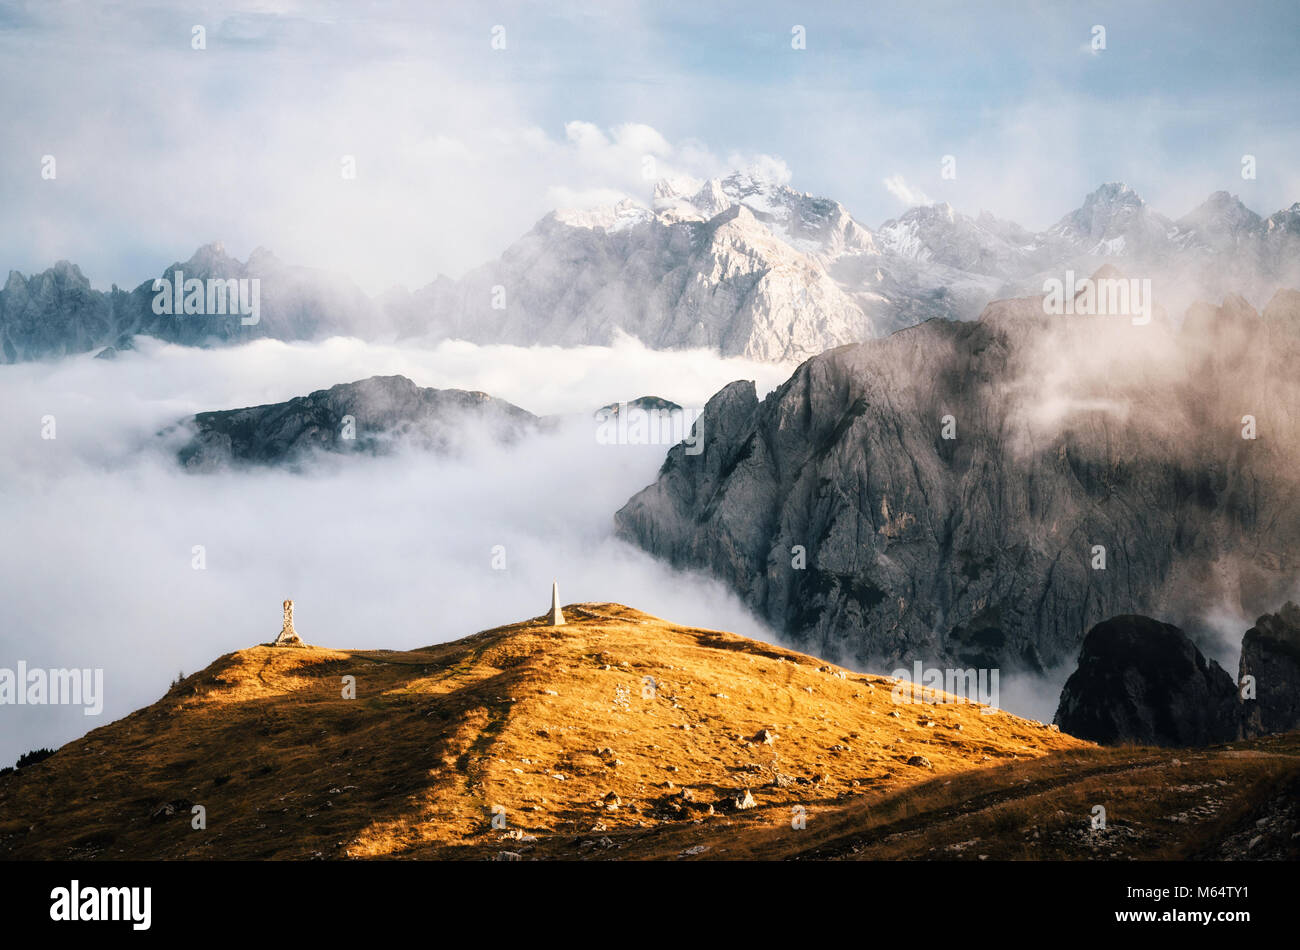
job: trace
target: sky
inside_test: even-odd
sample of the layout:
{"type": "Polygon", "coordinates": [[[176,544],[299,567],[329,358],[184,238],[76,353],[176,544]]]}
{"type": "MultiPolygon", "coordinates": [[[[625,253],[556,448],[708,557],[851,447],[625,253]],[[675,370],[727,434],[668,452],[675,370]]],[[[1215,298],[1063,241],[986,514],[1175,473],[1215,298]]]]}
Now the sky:
{"type": "Polygon", "coordinates": [[[870,228],[918,203],[943,200],[969,215],[985,210],[1038,230],[1051,225],[1103,181],[1125,180],[1162,213],[1178,218],[1216,190],[1228,190],[1265,216],[1300,199],[1300,100],[1296,98],[1300,4],[1140,3],[833,3],[499,2],[490,4],[241,0],[218,4],[0,0],[0,103],[7,121],[0,143],[0,267],[31,273],[62,259],[75,261],[96,287],[135,285],[212,240],[242,259],[262,245],[288,262],[332,269],[374,294],[396,284],[418,288],[440,273],[456,276],[496,256],[552,208],[599,204],[626,194],[648,200],[653,176],[723,174],[734,168],[758,168],[800,190],[836,198],[870,228]],[[1255,155],[1257,178],[1242,179],[1241,160],[1255,155]],[[954,157],[955,179],[940,175],[945,155],[954,157]],[[356,178],[343,178],[345,155],[354,162],[356,178]]]}

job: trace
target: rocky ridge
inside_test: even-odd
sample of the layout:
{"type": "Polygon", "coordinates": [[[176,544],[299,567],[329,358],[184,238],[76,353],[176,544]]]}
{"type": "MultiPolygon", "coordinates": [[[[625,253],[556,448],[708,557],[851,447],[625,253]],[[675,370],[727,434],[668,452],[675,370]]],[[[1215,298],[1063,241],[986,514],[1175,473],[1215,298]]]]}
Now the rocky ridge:
{"type": "Polygon", "coordinates": [[[179,462],[191,471],[208,471],[236,465],[295,464],[316,453],[353,453],[386,454],[402,447],[442,453],[457,452],[479,437],[510,443],[538,426],[540,419],[510,403],[479,392],[422,388],[404,376],[389,376],[338,385],[280,403],[246,408],[199,413],[186,423],[194,434],[178,451],[179,462]]]}

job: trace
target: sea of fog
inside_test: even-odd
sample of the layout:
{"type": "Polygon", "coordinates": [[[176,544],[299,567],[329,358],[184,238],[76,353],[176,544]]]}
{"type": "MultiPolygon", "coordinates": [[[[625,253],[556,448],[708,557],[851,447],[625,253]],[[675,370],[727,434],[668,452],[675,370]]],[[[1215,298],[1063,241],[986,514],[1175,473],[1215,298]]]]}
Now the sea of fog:
{"type": "Polygon", "coordinates": [[[591,413],[607,403],[655,394],[696,409],[728,381],[753,378],[764,392],[786,379],[791,368],[724,359],[706,352],[665,354],[628,343],[606,348],[528,348],[450,343],[425,349],[337,339],[307,345],[262,341],[232,349],[186,349],[143,338],[112,362],[85,356],[0,367],[0,525],[0,667],[104,669],[104,712],[87,718],[80,707],[0,705],[0,765],[35,747],[56,746],[158,699],[178,673],[199,670],[221,654],[275,638],[284,598],[295,600],[295,627],[309,643],[352,648],[413,648],[544,613],[556,578],[564,601],[615,600],[673,620],[771,639],[772,633],[715,581],[679,573],[612,536],[612,513],[653,480],[668,447],[599,445],[591,413]],[[423,386],[482,390],[536,413],[566,417],[558,427],[508,448],[484,441],[454,460],[421,453],[349,458],[299,474],[273,469],[200,475],[183,472],[173,460],[178,438],[157,435],[195,412],[276,402],[349,380],[403,374],[423,386]],[[505,569],[493,568],[493,548],[504,547],[505,569]],[[203,547],[204,570],[194,569],[196,545],[203,547]]]}
{"type": "MultiPolygon", "coordinates": [[[[85,356],[0,367],[0,525],[0,667],[103,669],[103,713],[90,718],[75,706],[0,705],[0,765],[37,746],[55,747],[160,698],[178,673],[199,670],[223,653],[271,640],[280,629],[282,599],[295,600],[295,628],[309,643],[346,648],[406,649],[452,639],[545,612],[554,578],[565,602],[614,600],[674,621],[774,640],[773,632],[722,585],[705,577],[678,572],[612,536],[613,513],[656,476],[667,446],[603,445],[597,441],[591,412],[612,402],[653,394],[697,410],[728,381],[751,378],[762,395],[785,380],[793,368],[724,358],[705,351],[662,353],[632,343],[572,349],[473,345],[456,342],[425,348],[336,339],[311,344],[263,341],[228,349],[192,349],[142,339],[112,362],[85,356]],[[565,417],[559,426],[509,447],[483,442],[454,459],[413,452],[384,457],[350,457],[297,474],[275,468],[196,475],[180,470],[173,455],[183,431],[159,434],[196,412],[277,402],[343,382],[392,373],[406,375],[422,386],[482,390],[536,413],[565,417]]],[[[1003,706],[1028,715],[1050,716],[1060,682],[1041,688],[1003,684],[1003,706]]]]}

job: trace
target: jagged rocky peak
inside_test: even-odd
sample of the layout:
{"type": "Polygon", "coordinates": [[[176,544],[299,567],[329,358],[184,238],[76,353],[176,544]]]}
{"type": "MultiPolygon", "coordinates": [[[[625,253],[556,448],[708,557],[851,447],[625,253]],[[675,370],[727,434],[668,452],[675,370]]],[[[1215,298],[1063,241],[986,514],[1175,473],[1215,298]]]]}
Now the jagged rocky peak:
{"type": "Polygon", "coordinates": [[[608,232],[616,232],[655,219],[652,212],[631,198],[623,198],[611,204],[560,209],[552,213],[544,222],[554,222],[568,227],[590,229],[598,228],[608,232]]]}
{"type": "Polygon", "coordinates": [[[755,169],[746,171],[737,171],[725,177],[701,181],[684,178],[659,180],[654,188],[654,208],[667,220],[710,220],[739,206],[744,208],[776,236],[801,252],[815,254],[825,261],[842,254],[877,253],[871,231],[856,222],[840,202],[797,191],[784,182],[755,169]]]}
{"type": "Polygon", "coordinates": [[[0,295],[0,362],[7,363],[87,352],[99,344],[116,341],[121,336],[113,332],[113,309],[110,296],[96,291],[77,265],[61,259],[46,270],[27,277],[16,271],[11,271],[0,295]]]}
{"type": "Polygon", "coordinates": [[[179,269],[185,274],[186,279],[216,277],[224,278],[241,277],[266,277],[289,269],[272,251],[260,245],[251,252],[246,261],[241,261],[227,251],[223,242],[213,241],[198,247],[188,260],[174,263],[164,269],[163,276],[169,276],[179,269]]]}
{"type": "Polygon", "coordinates": [[[227,253],[223,243],[219,241],[214,241],[199,247],[187,261],[174,263],[164,273],[171,273],[178,269],[184,272],[187,277],[228,276],[242,276],[246,271],[246,265],[227,253]]]}
{"type": "Polygon", "coordinates": [[[71,282],[89,287],[90,283],[88,279],[83,273],[78,265],[62,258],[44,273],[54,276],[59,280],[71,282]]]}
{"type": "Polygon", "coordinates": [[[918,206],[910,209],[897,218],[885,221],[877,231],[878,239],[882,248],[904,257],[925,260],[934,257],[934,251],[930,246],[930,240],[935,234],[948,232],[956,221],[953,210],[948,203],[918,206]]]}
{"type": "Polygon", "coordinates": [[[1279,211],[1270,216],[1265,223],[1266,232],[1272,233],[1277,232],[1293,234],[1300,234],[1300,201],[1287,208],[1279,211]]]}
{"type": "Polygon", "coordinates": [[[680,207],[684,202],[708,219],[736,204],[743,204],[760,213],[783,216],[788,213],[791,206],[805,200],[823,200],[793,190],[783,181],[779,181],[756,170],[746,171],[737,170],[724,177],[701,180],[685,177],[658,180],[654,187],[655,209],[680,207]]]}
{"type": "Polygon", "coordinates": [[[724,190],[722,180],[717,178],[702,180],[683,178],[661,179],[655,183],[653,191],[653,204],[655,211],[669,213],[681,220],[707,220],[728,209],[735,203],[735,198],[724,190]]]}
{"type": "Polygon", "coordinates": [[[1263,219],[1244,205],[1238,197],[1226,191],[1216,191],[1205,202],[1176,222],[1180,228],[1195,233],[1211,244],[1233,244],[1259,231],[1263,223],[1263,219]]]}
{"type": "Polygon", "coordinates": [[[537,417],[512,404],[480,392],[423,388],[404,376],[378,376],[321,390],[285,402],[240,409],[198,413],[188,423],[194,435],[178,452],[179,462],[191,471],[208,471],[233,465],[299,463],[321,452],[387,454],[403,448],[454,454],[482,439],[512,442],[539,424],[537,417]]]}
{"type": "Polygon", "coordinates": [[[1145,203],[1135,190],[1123,182],[1109,182],[1102,185],[1085,197],[1084,203],[1078,212],[1082,218],[1103,225],[1108,224],[1120,217],[1133,214],[1145,207],[1145,203]]]}
{"type": "Polygon", "coordinates": [[[1167,746],[1199,746],[1237,739],[1240,734],[1236,688],[1230,675],[1212,660],[1207,660],[1180,628],[1142,615],[1122,615],[1095,625],[1084,638],[1077,668],[1064,685],[1054,721],[1065,733],[1107,745],[1132,744],[1167,746]]]}
{"type": "Polygon", "coordinates": [[[999,222],[986,213],[976,220],[960,214],[946,201],[912,208],[899,217],[885,222],[877,231],[877,242],[881,248],[899,257],[920,263],[932,262],[965,274],[1001,277],[1020,272],[1031,265],[1031,255],[1036,249],[1033,235],[1007,222],[999,222]]]}
{"type": "MultiPolygon", "coordinates": [[[[403,325],[424,324],[430,337],[535,345],[606,345],[627,334],[656,349],[709,348],[731,355],[769,361],[796,361],[834,345],[870,337],[876,330],[870,315],[828,271],[824,255],[847,239],[848,229],[812,233],[811,217],[794,215],[781,219],[734,200],[707,220],[696,210],[669,213],[661,209],[635,226],[609,227],[611,219],[584,216],[577,227],[550,216],[504,252],[500,259],[451,284],[431,285],[395,303],[403,310],[397,321],[403,325]],[[508,288],[510,302],[504,307],[492,307],[494,287],[508,288]]],[[[659,184],[660,203],[681,185],[659,184]]]]}
{"type": "Polygon", "coordinates": [[[1080,208],[1062,218],[1048,233],[1054,238],[1081,245],[1091,253],[1107,255],[1145,251],[1169,232],[1170,224],[1166,219],[1150,211],[1143,200],[1132,188],[1121,182],[1111,182],[1103,185],[1087,196],[1080,208]]]}
{"type": "Polygon", "coordinates": [[[60,259],[44,271],[37,272],[27,277],[17,270],[10,270],[5,289],[24,292],[39,292],[40,288],[51,289],[65,287],[72,287],[90,290],[90,280],[83,274],[78,265],[65,259],[60,259]]]}

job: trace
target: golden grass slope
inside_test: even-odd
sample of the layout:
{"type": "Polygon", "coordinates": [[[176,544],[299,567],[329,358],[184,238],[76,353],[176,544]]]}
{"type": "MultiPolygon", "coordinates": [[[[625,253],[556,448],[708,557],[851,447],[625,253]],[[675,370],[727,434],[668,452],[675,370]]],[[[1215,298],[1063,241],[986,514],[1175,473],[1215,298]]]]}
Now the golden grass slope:
{"type": "MultiPolygon", "coordinates": [[[[993,848],[999,857],[1050,856],[1023,843],[1019,831],[1038,817],[1018,788],[1091,780],[1163,754],[1157,750],[1102,750],[1035,722],[969,705],[897,705],[891,700],[892,679],[849,672],[808,656],[728,633],[682,627],[616,604],[566,605],[567,626],[547,627],[538,619],[489,630],[455,642],[403,652],[256,647],[228,655],[177,685],[156,703],[70,743],[46,760],[0,779],[0,858],[492,858],[507,852],[526,858],[785,857],[863,857],[891,836],[949,825],[932,844],[880,848],[879,857],[974,857],[993,848]],[[999,805],[1015,814],[957,821],[967,800],[999,805]],[[941,850],[943,843],[998,835],[1017,847],[941,850]],[[206,829],[191,827],[196,804],[206,810],[206,829]],[[344,698],[345,677],[355,677],[355,699],[344,698]]],[[[1251,765],[1260,773],[1237,791],[1283,780],[1295,757],[1281,752],[1251,765]]],[[[1072,823],[1087,827],[1087,794],[1066,813],[1072,823]]]]}

